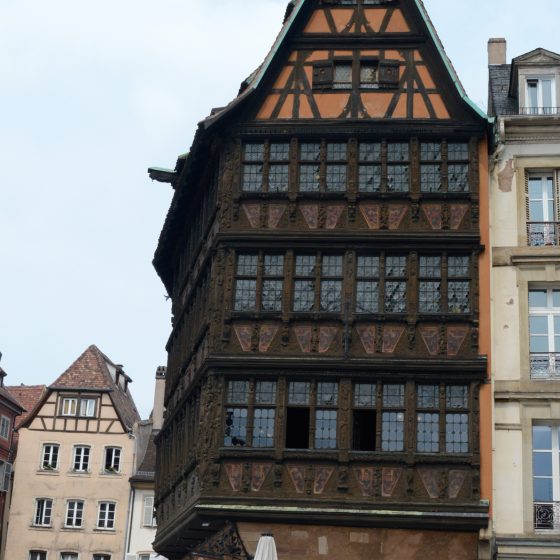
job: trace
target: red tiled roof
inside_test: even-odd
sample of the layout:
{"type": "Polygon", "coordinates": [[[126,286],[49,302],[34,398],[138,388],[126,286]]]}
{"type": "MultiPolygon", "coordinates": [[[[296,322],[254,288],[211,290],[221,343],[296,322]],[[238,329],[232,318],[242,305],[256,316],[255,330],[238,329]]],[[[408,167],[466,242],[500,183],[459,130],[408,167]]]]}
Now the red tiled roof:
{"type": "Polygon", "coordinates": [[[11,407],[16,409],[20,411],[19,414],[23,413],[24,408],[14,396],[8,391],[6,387],[0,385],[0,399],[5,399],[11,407]]]}
{"type": "Polygon", "coordinates": [[[91,390],[108,392],[120,418],[127,429],[132,429],[134,423],[140,420],[140,416],[137,410],[129,389],[124,389],[114,381],[109,370],[109,366],[117,370],[128,382],[132,381],[125,373],[94,345],[90,345],[82,354],[48,389],[53,391],[62,390],[91,390]]]}
{"type": "Polygon", "coordinates": [[[45,385],[39,385],[31,386],[22,385],[18,386],[11,386],[5,387],[11,396],[22,406],[24,410],[23,414],[17,417],[16,422],[16,430],[29,417],[41,400],[47,389],[45,385]]]}

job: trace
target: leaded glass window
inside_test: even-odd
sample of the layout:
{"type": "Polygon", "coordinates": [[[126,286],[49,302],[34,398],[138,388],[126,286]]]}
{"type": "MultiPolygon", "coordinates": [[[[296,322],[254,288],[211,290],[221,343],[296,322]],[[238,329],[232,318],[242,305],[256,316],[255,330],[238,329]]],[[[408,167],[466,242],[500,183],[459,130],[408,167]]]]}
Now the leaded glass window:
{"type": "Polygon", "coordinates": [[[391,313],[405,313],[407,309],[406,296],[406,275],[407,260],[405,256],[395,256],[390,255],[385,257],[385,302],[384,300],[385,311],[391,313]]]}
{"type": "Polygon", "coordinates": [[[455,192],[460,193],[469,191],[469,151],[467,143],[449,143],[447,146],[448,158],[448,192],[455,192]]]}
{"type": "Polygon", "coordinates": [[[390,192],[407,192],[410,190],[409,159],[409,143],[387,143],[387,190],[390,192]]]}
{"type": "Polygon", "coordinates": [[[381,184],[381,143],[373,143],[360,143],[359,149],[358,186],[360,192],[379,192],[381,184]]]}
{"type": "Polygon", "coordinates": [[[441,311],[440,293],[441,287],[441,257],[437,256],[420,256],[419,263],[419,308],[420,312],[431,313],[436,313],[441,311]]]}
{"type": "Polygon", "coordinates": [[[417,405],[418,409],[417,418],[417,451],[421,453],[435,453],[439,452],[440,429],[439,425],[440,421],[439,408],[439,385],[419,385],[417,391],[417,405]]]}
{"type": "Polygon", "coordinates": [[[352,62],[337,62],[334,66],[334,74],[333,89],[350,89],[352,86],[352,62]]]}
{"type": "Polygon", "coordinates": [[[445,440],[446,453],[467,453],[469,450],[469,425],[468,402],[468,387],[461,385],[452,385],[446,387],[446,396],[445,403],[447,412],[445,418],[446,425],[445,440]]]}
{"type": "Polygon", "coordinates": [[[357,279],[356,284],[356,312],[361,313],[374,313],[378,312],[380,264],[379,256],[369,255],[364,256],[358,256],[356,275],[357,279]]]}
{"type": "Polygon", "coordinates": [[[337,312],[341,310],[342,288],[343,257],[339,255],[324,255],[322,261],[321,296],[321,311],[328,312],[337,312]]]}
{"type": "Polygon", "coordinates": [[[294,294],[293,311],[313,311],[315,306],[315,290],[316,268],[316,256],[312,255],[297,255],[296,259],[294,289],[294,294]]]}
{"type": "Polygon", "coordinates": [[[470,312],[470,258],[467,256],[448,256],[448,312],[453,313],[466,313],[470,312]]]}
{"type": "Polygon", "coordinates": [[[234,311],[254,311],[258,309],[265,311],[281,311],[282,307],[283,293],[284,261],[284,255],[273,255],[239,254],[237,258],[234,304],[234,311]]]}
{"type": "Polygon", "coordinates": [[[263,143],[248,143],[244,145],[243,156],[242,190],[246,192],[260,192],[264,191],[273,192],[287,192],[289,185],[289,143],[273,143],[265,142],[263,143]]]}

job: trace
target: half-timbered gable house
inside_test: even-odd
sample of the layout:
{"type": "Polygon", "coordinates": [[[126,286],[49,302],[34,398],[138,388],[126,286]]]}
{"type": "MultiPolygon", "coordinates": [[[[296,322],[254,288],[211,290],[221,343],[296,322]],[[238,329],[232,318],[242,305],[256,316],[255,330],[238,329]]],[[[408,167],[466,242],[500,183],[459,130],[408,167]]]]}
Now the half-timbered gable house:
{"type": "Polygon", "coordinates": [[[477,558],[485,550],[478,531],[488,526],[488,499],[491,493],[487,369],[489,325],[487,239],[487,118],[467,97],[420,0],[303,0],[289,3],[283,28],[264,63],[242,84],[238,97],[200,123],[191,151],[178,159],[176,170],[150,169],[151,178],[172,184],[175,192],[153,262],[172,299],[173,327],[167,348],[166,421],[158,437],[156,496],[158,527],[155,548],[170,558],[249,558],[261,532],[274,532],[281,558],[411,558],[423,553],[435,558],[477,558]]]}
{"type": "Polygon", "coordinates": [[[139,417],[128,386],[131,381],[120,366],[115,364],[95,346],[90,346],[44,393],[32,412],[18,429],[19,439],[6,552],[6,557],[15,560],[121,560],[124,554],[129,492],[129,478],[133,473],[133,466],[135,445],[132,430],[139,417]]]}

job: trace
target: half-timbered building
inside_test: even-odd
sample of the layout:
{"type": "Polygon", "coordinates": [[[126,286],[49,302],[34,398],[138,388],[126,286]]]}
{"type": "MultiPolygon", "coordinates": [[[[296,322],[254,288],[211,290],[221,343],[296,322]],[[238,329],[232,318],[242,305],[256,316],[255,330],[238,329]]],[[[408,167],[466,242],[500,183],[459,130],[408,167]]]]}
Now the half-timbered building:
{"type": "Polygon", "coordinates": [[[120,366],[114,363],[95,346],[90,346],[54,383],[40,393],[41,397],[23,423],[18,427],[19,439],[5,558],[12,560],[120,560],[124,557],[130,489],[129,478],[134,472],[135,440],[131,431],[139,418],[129,387],[131,380],[120,366]]]}
{"type": "Polygon", "coordinates": [[[280,558],[434,558],[473,559],[488,554],[483,531],[489,525],[491,395],[486,383],[489,330],[487,163],[487,118],[467,97],[420,0],[300,0],[289,3],[283,28],[263,64],[243,84],[236,99],[201,122],[189,154],[180,157],[174,170],[150,168],[152,179],[173,184],[174,196],[153,262],[172,300],[173,328],[167,345],[166,420],[158,438],[156,501],[158,527],[155,549],[169,558],[250,558],[262,531],[275,534],[280,558]]]}

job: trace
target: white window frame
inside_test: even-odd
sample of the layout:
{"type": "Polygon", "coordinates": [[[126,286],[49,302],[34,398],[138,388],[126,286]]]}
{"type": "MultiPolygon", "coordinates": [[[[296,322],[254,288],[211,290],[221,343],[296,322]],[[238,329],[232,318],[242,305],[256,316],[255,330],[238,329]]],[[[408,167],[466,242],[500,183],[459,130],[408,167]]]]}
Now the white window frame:
{"type": "Polygon", "coordinates": [[[138,560],[151,560],[152,556],[150,553],[139,553],[138,556],[138,560]]]}
{"type": "Polygon", "coordinates": [[[553,303],[554,292],[560,292],[560,285],[529,285],[529,298],[531,292],[542,291],[546,291],[547,301],[546,307],[531,307],[529,301],[529,344],[531,377],[534,379],[558,379],[560,372],[560,341],[557,346],[555,339],[555,319],[560,317],[560,307],[554,307],[553,303]],[[547,337],[548,352],[531,352],[531,338],[538,337],[544,338],[544,335],[534,334],[531,330],[531,319],[537,317],[545,317],[547,322],[547,337]],[[537,361],[539,356],[541,361],[537,361]]]}
{"type": "Polygon", "coordinates": [[[154,495],[145,495],[143,499],[143,505],[142,526],[147,527],[156,527],[156,521],[154,507],[154,495]]]}
{"type": "Polygon", "coordinates": [[[76,416],[78,408],[78,397],[63,397],[61,407],[61,416],[76,416]]]}
{"type": "Polygon", "coordinates": [[[86,473],[91,472],[89,468],[91,456],[91,446],[87,445],[78,444],[73,447],[72,464],[71,471],[77,473],[86,473]],[[87,450],[87,460],[84,460],[84,450],[87,450]],[[81,468],[76,468],[76,463],[79,463],[81,468]],[[80,455],[80,457],[77,456],[80,455]]]}
{"type": "Polygon", "coordinates": [[[64,521],[64,528],[82,528],[84,523],[84,516],[85,504],[83,500],[77,499],[71,499],[66,501],[66,509],[64,521]]]}
{"type": "Polygon", "coordinates": [[[79,553],[75,552],[66,551],[60,553],[60,560],[79,560],[79,553]]]}
{"type": "Polygon", "coordinates": [[[79,417],[93,418],[95,417],[96,407],[96,400],[98,399],[92,398],[81,398],[79,404],[79,417]]]}
{"type": "Polygon", "coordinates": [[[116,474],[121,472],[122,448],[117,446],[106,446],[104,451],[104,455],[103,472],[107,474],[116,474]],[[110,464],[110,466],[107,466],[108,458],[108,453],[112,453],[110,464]],[[118,459],[116,461],[116,455],[118,455],[118,459]],[[115,452],[118,451],[118,453],[115,452]]]}
{"type": "Polygon", "coordinates": [[[47,560],[48,555],[47,551],[35,549],[33,549],[29,551],[28,560],[47,560]]]}
{"type": "Polygon", "coordinates": [[[52,443],[43,443],[42,447],[40,463],[40,470],[45,471],[57,471],[59,466],[60,444],[56,443],[52,443]],[[52,449],[56,448],[56,459],[53,463],[52,459],[54,454],[52,449]],[[50,464],[50,468],[46,467],[44,463],[50,464]],[[49,452],[47,454],[47,448],[50,448],[49,452]]]}
{"type": "Polygon", "coordinates": [[[98,501],[97,523],[96,528],[99,530],[114,531],[116,524],[116,502],[112,501],[98,501]],[[109,526],[109,516],[111,505],[113,508],[113,517],[112,524],[113,525],[109,526]]]}
{"type": "Polygon", "coordinates": [[[3,439],[7,440],[9,439],[10,427],[11,423],[10,418],[4,415],[2,415],[0,419],[0,435],[3,439]]]}
{"type": "Polygon", "coordinates": [[[529,75],[525,77],[526,112],[530,115],[551,115],[557,113],[556,102],[556,82],[554,74],[548,74],[546,75],[529,75]],[[543,81],[551,81],[551,101],[552,105],[549,107],[544,105],[543,81]],[[537,81],[537,104],[536,108],[531,105],[530,94],[530,83],[533,83],[537,81]]]}
{"type": "MultiPolygon", "coordinates": [[[[532,454],[537,453],[551,453],[552,469],[553,502],[545,502],[535,500],[533,485],[535,479],[541,478],[546,479],[550,477],[538,476],[532,471],[532,481],[533,505],[535,509],[534,516],[536,522],[537,516],[537,504],[552,505],[553,525],[550,529],[542,529],[535,528],[536,532],[541,533],[556,533],[560,532],[560,447],[559,443],[560,433],[560,424],[552,422],[539,422],[533,423],[533,429],[538,426],[550,428],[551,432],[552,446],[551,450],[544,450],[535,449],[535,444],[532,436],[532,454]]],[[[549,519],[548,513],[545,519],[549,519]]]]}
{"type": "Polygon", "coordinates": [[[94,553],[92,557],[92,560],[111,560],[111,555],[106,553],[94,553]]]}
{"type": "Polygon", "coordinates": [[[33,517],[33,521],[32,525],[36,527],[52,527],[52,523],[54,504],[54,498],[40,497],[35,499],[35,504],[33,517]],[[48,523],[45,522],[45,518],[47,517],[46,513],[47,509],[49,511],[48,518],[48,523]],[[47,502],[50,502],[49,507],[46,506],[47,502]],[[41,512],[39,506],[42,503],[41,512]],[[39,522],[37,521],[39,516],[40,518],[39,522]]]}

